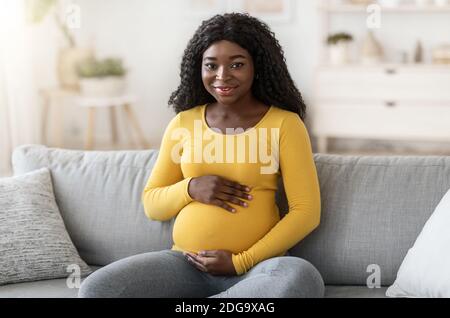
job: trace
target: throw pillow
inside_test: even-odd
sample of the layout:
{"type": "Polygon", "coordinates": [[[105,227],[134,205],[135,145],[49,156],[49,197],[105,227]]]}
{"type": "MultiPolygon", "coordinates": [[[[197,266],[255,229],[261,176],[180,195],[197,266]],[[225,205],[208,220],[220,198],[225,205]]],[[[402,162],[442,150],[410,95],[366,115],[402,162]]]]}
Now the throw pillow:
{"type": "Polygon", "coordinates": [[[448,190],[435,209],[433,213],[424,226],[413,246],[408,252],[400,267],[394,284],[388,288],[386,295],[390,297],[450,297],[450,255],[449,251],[450,241],[450,190],[448,190]]]}
{"type": "Polygon", "coordinates": [[[68,266],[74,264],[79,266],[80,277],[91,273],[91,269],[80,257],[67,232],[54,197],[50,172],[47,167],[22,175],[0,179],[0,285],[11,283],[67,277],[72,272],[68,272],[68,266]]]}

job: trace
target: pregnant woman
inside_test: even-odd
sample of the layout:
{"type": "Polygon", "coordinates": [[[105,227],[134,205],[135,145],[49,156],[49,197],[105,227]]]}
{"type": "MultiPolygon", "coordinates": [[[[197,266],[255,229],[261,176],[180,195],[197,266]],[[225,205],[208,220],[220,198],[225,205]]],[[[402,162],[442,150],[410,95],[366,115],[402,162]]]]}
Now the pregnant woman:
{"type": "Polygon", "coordinates": [[[303,122],[306,106],[287,69],[282,48],[266,24],[246,14],[233,13],[215,16],[203,22],[187,45],[181,64],[181,83],[171,96],[169,102],[177,113],[165,130],[158,156],[142,195],[142,199],[146,215],[152,220],[168,221],[176,217],[173,228],[173,245],[171,249],[132,256],[113,263],[95,272],[84,281],[79,292],[80,297],[322,297],[324,292],[323,280],[317,270],[305,260],[287,255],[287,251],[313,231],[320,223],[320,190],[308,133],[303,122]],[[282,178],[289,207],[285,216],[281,218],[275,199],[278,178],[282,178]]]}

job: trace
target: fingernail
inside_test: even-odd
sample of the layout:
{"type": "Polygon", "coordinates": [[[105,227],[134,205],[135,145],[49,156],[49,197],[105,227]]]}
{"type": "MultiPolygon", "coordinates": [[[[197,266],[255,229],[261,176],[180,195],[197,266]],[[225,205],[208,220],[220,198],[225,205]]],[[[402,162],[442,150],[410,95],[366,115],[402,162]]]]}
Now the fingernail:
{"type": "Polygon", "coordinates": [[[250,188],[248,187],[246,187],[246,191],[250,191],[250,188]]]}
{"type": "Polygon", "coordinates": [[[252,196],[250,195],[248,195],[248,199],[252,199],[252,196]]]}
{"type": "Polygon", "coordinates": [[[237,211],[233,208],[232,211],[233,212],[237,211]]]}
{"type": "Polygon", "coordinates": [[[248,204],[244,202],[243,204],[246,208],[248,205],[248,204]]]}

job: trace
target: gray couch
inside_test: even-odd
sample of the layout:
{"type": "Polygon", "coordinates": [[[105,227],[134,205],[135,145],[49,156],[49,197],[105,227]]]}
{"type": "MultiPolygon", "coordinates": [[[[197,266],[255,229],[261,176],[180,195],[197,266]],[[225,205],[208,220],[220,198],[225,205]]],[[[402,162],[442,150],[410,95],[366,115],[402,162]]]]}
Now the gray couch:
{"type": "MultiPolygon", "coordinates": [[[[289,251],[292,255],[304,258],[312,263],[320,271],[327,286],[326,297],[384,297],[387,286],[393,283],[400,264],[430,215],[450,185],[450,157],[426,156],[350,156],[315,154],[314,157],[319,175],[322,203],[321,225],[310,235],[289,251]],[[377,264],[380,270],[381,288],[367,288],[366,280],[373,272],[367,271],[370,264],[377,264]]],[[[141,192],[157,158],[158,150],[138,151],[94,151],[88,152],[49,148],[38,145],[26,145],[15,149],[12,160],[15,174],[21,174],[42,167],[50,167],[56,198],[68,231],[82,258],[95,269],[130,255],[170,248],[172,243],[171,232],[173,222],[150,221],[144,214],[141,202],[141,192]]],[[[57,279],[0,286],[0,297],[76,297],[78,289],[68,289],[64,279],[57,279]]],[[[282,212],[288,210],[281,181],[276,200],[282,212]]]]}

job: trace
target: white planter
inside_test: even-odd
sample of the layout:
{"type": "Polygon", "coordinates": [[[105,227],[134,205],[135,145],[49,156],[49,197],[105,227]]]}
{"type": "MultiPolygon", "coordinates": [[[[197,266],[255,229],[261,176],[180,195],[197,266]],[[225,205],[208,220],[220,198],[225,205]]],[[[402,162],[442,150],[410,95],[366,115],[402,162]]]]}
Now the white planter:
{"type": "Polygon", "coordinates": [[[80,80],[80,87],[82,95],[88,97],[114,97],[123,95],[125,91],[125,77],[109,76],[111,77],[97,78],[84,78],[80,80]]]}
{"type": "Polygon", "coordinates": [[[341,65],[349,63],[350,59],[349,54],[349,44],[350,43],[341,41],[336,44],[330,45],[329,46],[329,60],[330,64],[335,65],[341,65]]]}

